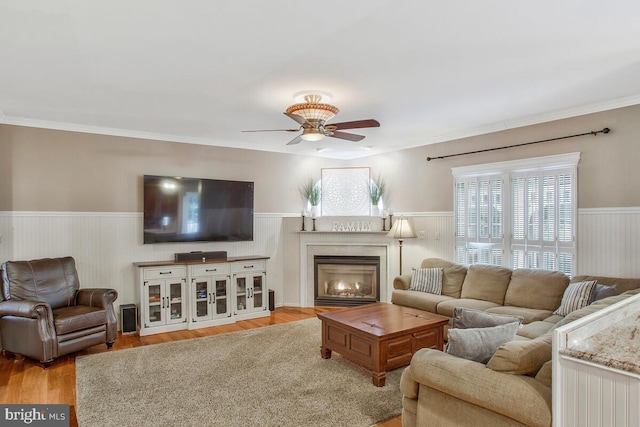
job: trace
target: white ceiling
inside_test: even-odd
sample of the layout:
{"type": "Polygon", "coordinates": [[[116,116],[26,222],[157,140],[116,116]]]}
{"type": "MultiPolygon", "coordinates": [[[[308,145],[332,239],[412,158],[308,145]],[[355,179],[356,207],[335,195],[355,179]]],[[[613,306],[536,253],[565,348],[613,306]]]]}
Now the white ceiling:
{"type": "Polygon", "coordinates": [[[121,0],[99,1],[75,0],[0,0],[0,122],[4,123],[348,159],[640,103],[640,3],[636,0],[541,0],[534,2],[507,0],[430,1],[426,0],[325,0],[319,3],[305,0],[121,0]],[[292,94],[311,88],[333,93],[333,104],[342,110],[331,122],[374,118],[381,122],[381,128],[352,131],[367,136],[358,144],[333,138],[287,146],[295,134],[282,132],[244,133],[240,130],[293,128],[297,124],[281,113],[293,102],[292,94]]]}

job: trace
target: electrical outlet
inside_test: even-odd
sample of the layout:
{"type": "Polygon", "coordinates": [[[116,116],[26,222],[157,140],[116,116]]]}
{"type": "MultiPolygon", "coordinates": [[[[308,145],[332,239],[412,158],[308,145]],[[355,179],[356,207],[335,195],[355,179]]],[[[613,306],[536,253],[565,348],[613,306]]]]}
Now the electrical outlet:
{"type": "Polygon", "coordinates": [[[440,233],[441,232],[437,231],[435,233],[435,240],[440,240],[440,233]]]}
{"type": "Polygon", "coordinates": [[[421,230],[419,231],[418,232],[418,238],[421,239],[426,239],[426,231],[422,230],[421,230]]]}

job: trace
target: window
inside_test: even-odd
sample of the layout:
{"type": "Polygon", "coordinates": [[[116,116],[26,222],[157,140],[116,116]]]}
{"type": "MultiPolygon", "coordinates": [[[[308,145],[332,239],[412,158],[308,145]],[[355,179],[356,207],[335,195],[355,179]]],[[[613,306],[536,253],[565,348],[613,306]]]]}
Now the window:
{"type": "Polygon", "coordinates": [[[575,223],[577,206],[576,197],[576,178],[579,153],[457,168],[452,169],[455,180],[454,193],[454,211],[456,233],[455,258],[457,262],[472,264],[478,263],[498,265],[513,268],[538,268],[561,271],[569,275],[573,275],[576,260],[575,223]]]}

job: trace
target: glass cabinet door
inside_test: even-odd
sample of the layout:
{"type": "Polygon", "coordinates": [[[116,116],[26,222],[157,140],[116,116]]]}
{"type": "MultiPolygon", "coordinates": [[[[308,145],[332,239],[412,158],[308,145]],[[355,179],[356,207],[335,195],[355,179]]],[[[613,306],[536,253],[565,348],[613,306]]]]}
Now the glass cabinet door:
{"type": "Polygon", "coordinates": [[[238,312],[243,311],[247,309],[247,281],[246,277],[242,276],[235,277],[236,285],[236,307],[235,307],[238,312]]]}
{"type": "Polygon", "coordinates": [[[253,308],[261,308],[263,305],[263,275],[253,275],[253,283],[252,302],[253,308]]]}
{"type": "Polygon", "coordinates": [[[200,320],[207,319],[210,314],[210,309],[209,309],[211,298],[209,290],[209,280],[202,278],[192,279],[194,304],[194,311],[193,315],[194,319],[200,320]]]}
{"type": "Polygon", "coordinates": [[[149,326],[162,324],[164,321],[164,315],[163,311],[165,302],[164,301],[163,289],[164,281],[158,281],[154,282],[145,282],[145,297],[146,309],[145,324],[149,326]]]}
{"type": "Polygon", "coordinates": [[[173,281],[169,281],[168,288],[167,307],[169,311],[169,323],[178,323],[183,321],[185,313],[183,307],[183,281],[179,279],[174,279],[173,281]]]}
{"type": "Polygon", "coordinates": [[[228,295],[228,282],[227,278],[221,278],[215,280],[215,312],[217,317],[224,317],[228,315],[229,311],[227,293],[228,295]]]}

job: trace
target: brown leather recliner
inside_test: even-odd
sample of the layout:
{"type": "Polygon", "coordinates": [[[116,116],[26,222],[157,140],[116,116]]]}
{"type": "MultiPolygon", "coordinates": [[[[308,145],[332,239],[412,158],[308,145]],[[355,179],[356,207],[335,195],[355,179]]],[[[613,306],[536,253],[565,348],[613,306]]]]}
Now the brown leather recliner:
{"type": "Polygon", "coordinates": [[[117,291],[113,289],[89,288],[81,288],[75,265],[75,260],[71,257],[41,259],[29,261],[10,261],[2,264],[2,294],[0,300],[0,335],[3,352],[10,358],[18,354],[38,360],[46,367],[57,357],[105,342],[109,349],[117,337],[117,321],[112,303],[117,299],[117,291]]]}

